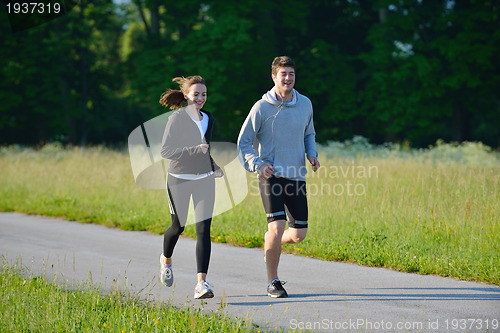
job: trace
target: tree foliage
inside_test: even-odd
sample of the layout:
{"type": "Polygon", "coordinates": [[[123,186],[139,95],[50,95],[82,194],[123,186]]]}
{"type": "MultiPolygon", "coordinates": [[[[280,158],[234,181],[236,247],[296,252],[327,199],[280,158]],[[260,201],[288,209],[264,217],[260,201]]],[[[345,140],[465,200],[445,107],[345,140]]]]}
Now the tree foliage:
{"type": "Polygon", "coordinates": [[[35,144],[48,141],[61,141],[75,144],[124,142],[130,131],[141,123],[165,111],[157,102],[164,89],[175,88],[171,80],[174,76],[203,75],[207,82],[209,97],[205,107],[217,117],[216,135],[219,140],[235,141],[242,123],[252,105],[271,87],[270,64],[275,56],[287,54],[297,62],[297,89],[313,101],[318,141],[344,140],[360,134],[376,142],[409,140],[414,146],[424,146],[441,139],[448,141],[481,141],[493,146],[500,146],[499,55],[500,35],[497,4],[492,1],[415,0],[331,1],[272,1],[263,6],[261,1],[184,1],[132,0],[118,3],[107,0],[82,0],[63,17],[21,32],[12,32],[7,19],[0,20],[0,27],[4,32],[0,48],[2,56],[0,99],[0,143],[18,143],[35,144]]]}

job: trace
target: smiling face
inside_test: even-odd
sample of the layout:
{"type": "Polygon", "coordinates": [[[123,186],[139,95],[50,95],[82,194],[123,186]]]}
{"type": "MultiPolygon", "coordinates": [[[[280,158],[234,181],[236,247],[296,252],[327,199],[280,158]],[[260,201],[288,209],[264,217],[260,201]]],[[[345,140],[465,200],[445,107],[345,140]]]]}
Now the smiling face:
{"type": "Polygon", "coordinates": [[[276,89],[278,93],[282,96],[288,95],[292,92],[295,82],[295,72],[294,68],[290,67],[279,67],[276,74],[272,74],[272,78],[275,84],[276,89]]]}
{"type": "Polygon", "coordinates": [[[188,103],[188,105],[194,104],[195,105],[197,110],[201,110],[204,105],[206,101],[207,95],[207,89],[205,85],[203,84],[198,83],[196,84],[192,84],[189,88],[188,92],[184,94],[186,99],[188,103]]]}

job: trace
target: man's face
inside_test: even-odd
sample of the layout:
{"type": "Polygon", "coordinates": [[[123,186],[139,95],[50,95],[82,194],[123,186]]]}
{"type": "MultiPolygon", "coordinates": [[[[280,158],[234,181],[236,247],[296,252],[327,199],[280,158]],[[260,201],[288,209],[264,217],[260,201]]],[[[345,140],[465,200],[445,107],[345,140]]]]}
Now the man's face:
{"type": "Polygon", "coordinates": [[[295,82],[295,71],[293,68],[289,67],[280,67],[276,75],[272,74],[272,78],[278,91],[282,93],[287,93],[291,92],[294,86],[295,82]]]}

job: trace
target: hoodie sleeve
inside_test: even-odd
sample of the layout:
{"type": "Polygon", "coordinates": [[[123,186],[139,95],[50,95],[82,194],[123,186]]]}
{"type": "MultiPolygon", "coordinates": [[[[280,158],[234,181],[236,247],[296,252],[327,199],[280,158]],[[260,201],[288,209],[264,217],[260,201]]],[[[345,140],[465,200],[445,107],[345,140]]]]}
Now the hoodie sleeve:
{"type": "Polygon", "coordinates": [[[253,146],[256,141],[257,134],[261,125],[261,114],[259,108],[259,103],[256,103],[250,111],[241,129],[237,143],[239,160],[246,170],[250,172],[256,172],[264,163],[255,151],[253,146]]]}
{"type": "Polygon", "coordinates": [[[202,153],[201,147],[197,146],[187,147],[182,145],[182,134],[184,133],[179,133],[179,126],[176,126],[176,122],[180,122],[179,115],[174,113],[168,119],[165,129],[162,141],[161,151],[160,153],[163,158],[167,159],[176,160],[189,156],[202,153]]]}
{"type": "Polygon", "coordinates": [[[307,157],[313,157],[317,158],[318,154],[316,150],[315,136],[315,132],[313,120],[313,116],[312,105],[311,105],[309,118],[308,123],[305,130],[304,137],[304,143],[307,157]]]}

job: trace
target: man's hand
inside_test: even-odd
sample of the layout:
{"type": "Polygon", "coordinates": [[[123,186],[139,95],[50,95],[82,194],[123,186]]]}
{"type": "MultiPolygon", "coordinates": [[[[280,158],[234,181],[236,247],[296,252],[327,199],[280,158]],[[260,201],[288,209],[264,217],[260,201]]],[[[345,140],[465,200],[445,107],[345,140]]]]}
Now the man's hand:
{"type": "Polygon", "coordinates": [[[268,163],[264,163],[258,170],[258,173],[259,177],[265,180],[266,180],[271,177],[274,170],[274,169],[272,165],[268,163]]]}
{"type": "Polygon", "coordinates": [[[308,157],[309,162],[311,163],[312,169],[315,173],[320,167],[320,164],[318,160],[317,159],[317,158],[310,156],[312,157],[308,157]]]}
{"type": "Polygon", "coordinates": [[[219,178],[223,176],[224,174],[222,170],[223,169],[218,169],[216,170],[215,170],[214,174],[216,178],[219,178]]]}

